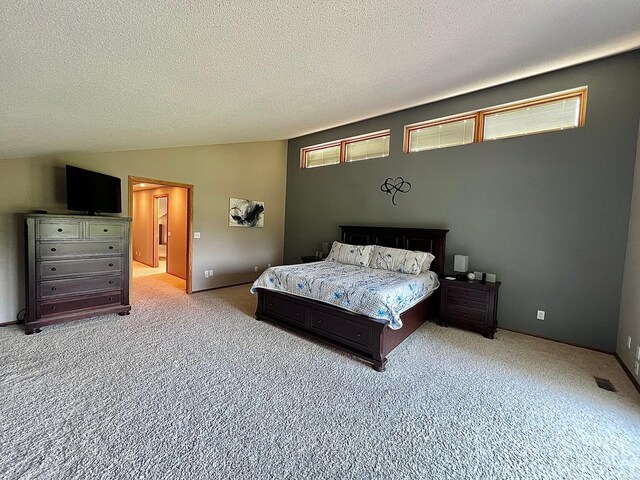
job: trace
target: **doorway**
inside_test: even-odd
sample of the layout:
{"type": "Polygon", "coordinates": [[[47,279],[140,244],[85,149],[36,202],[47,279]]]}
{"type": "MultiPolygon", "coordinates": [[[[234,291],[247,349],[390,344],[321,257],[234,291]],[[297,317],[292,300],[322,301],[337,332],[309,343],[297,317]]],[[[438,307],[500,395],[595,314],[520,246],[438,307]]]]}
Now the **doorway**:
{"type": "Polygon", "coordinates": [[[163,281],[192,294],[192,249],[193,221],[193,185],[162,180],[129,176],[129,216],[133,218],[131,232],[133,279],[155,275],[154,280],[163,281]]]}
{"type": "Polygon", "coordinates": [[[167,273],[167,257],[169,249],[168,246],[169,239],[168,232],[169,221],[168,220],[168,204],[169,194],[153,195],[153,221],[154,225],[153,246],[153,264],[154,268],[158,268],[162,273],[167,273]]]}

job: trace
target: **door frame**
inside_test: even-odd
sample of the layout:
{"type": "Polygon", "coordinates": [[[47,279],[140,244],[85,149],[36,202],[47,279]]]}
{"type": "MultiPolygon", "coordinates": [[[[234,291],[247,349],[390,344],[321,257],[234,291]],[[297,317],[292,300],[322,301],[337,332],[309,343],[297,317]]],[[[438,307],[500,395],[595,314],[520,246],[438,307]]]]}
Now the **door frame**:
{"type": "Polygon", "coordinates": [[[157,195],[153,195],[153,216],[152,221],[153,225],[152,229],[153,233],[153,258],[154,268],[159,268],[159,248],[160,240],[158,233],[159,220],[158,213],[159,198],[166,198],[167,210],[166,216],[167,218],[167,234],[166,253],[165,257],[166,263],[165,268],[165,272],[167,272],[169,251],[169,237],[168,233],[169,219],[169,194],[159,194],[157,195]],[[156,239],[156,235],[158,235],[157,242],[156,239]]]}
{"type": "MultiPolygon", "coordinates": [[[[170,187],[179,187],[187,189],[187,266],[186,293],[189,294],[193,293],[192,286],[193,247],[193,226],[194,204],[194,186],[190,184],[169,181],[144,177],[132,176],[128,176],[128,216],[133,217],[133,185],[139,183],[152,183],[170,187]]],[[[133,245],[133,229],[130,229],[130,245],[133,245]]],[[[132,266],[133,263],[133,252],[131,248],[129,253],[132,266]]]]}

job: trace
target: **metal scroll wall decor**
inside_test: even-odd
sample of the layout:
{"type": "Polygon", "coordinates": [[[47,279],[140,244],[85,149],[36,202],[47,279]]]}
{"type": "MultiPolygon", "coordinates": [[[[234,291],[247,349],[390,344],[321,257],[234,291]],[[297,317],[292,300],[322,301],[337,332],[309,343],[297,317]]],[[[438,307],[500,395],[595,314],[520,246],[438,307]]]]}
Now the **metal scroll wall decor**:
{"type": "Polygon", "coordinates": [[[408,193],[411,189],[411,183],[405,180],[401,177],[396,177],[394,180],[392,177],[388,177],[380,187],[381,191],[388,195],[391,195],[392,199],[392,204],[397,206],[396,199],[396,194],[401,193],[408,193]]]}

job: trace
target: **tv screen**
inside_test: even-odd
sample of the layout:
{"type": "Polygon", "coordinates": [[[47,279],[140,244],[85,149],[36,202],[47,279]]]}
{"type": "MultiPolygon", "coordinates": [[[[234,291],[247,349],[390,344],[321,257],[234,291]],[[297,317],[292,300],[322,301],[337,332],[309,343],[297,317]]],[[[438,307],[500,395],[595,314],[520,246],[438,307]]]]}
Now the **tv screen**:
{"type": "Polygon", "coordinates": [[[112,213],[121,213],[121,182],[120,178],[107,175],[67,165],[66,170],[67,194],[67,209],[82,212],[86,212],[90,215],[95,215],[101,212],[112,213]]]}

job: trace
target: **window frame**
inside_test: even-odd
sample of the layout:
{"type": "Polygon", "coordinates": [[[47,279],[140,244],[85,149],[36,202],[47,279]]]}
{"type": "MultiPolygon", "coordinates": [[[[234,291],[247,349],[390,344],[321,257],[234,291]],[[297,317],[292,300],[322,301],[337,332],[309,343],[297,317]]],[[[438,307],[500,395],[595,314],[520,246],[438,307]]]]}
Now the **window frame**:
{"type": "MultiPolygon", "coordinates": [[[[477,122],[477,112],[466,112],[468,113],[457,114],[452,116],[444,117],[423,122],[421,122],[405,126],[405,132],[403,146],[403,153],[418,153],[430,150],[436,150],[439,148],[430,149],[426,149],[415,151],[410,151],[410,140],[412,132],[426,128],[430,128],[451,123],[455,123],[466,120],[474,120],[477,122]]],[[[474,126],[474,137],[472,143],[476,143],[477,125],[474,126]]],[[[446,149],[450,147],[442,147],[446,149]]]]}
{"type": "MultiPolygon", "coordinates": [[[[362,141],[376,138],[389,137],[389,141],[391,134],[390,129],[387,129],[337,140],[301,148],[300,163],[300,169],[317,168],[325,165],[319,165],[315,167],[307,167],[307,153],[322,149],[340,146],[339,163],[329,165],[334,165],[346,163],[353,163],[346,160],[346,148],[348,144],[356,143],[362,141]]],[[[390,155],[388,154],[383,156],[370,158],[384,158],[390,155]]]]}
{"type": "Polygon", "coordinates": [[[579,128],[584,127],[586,120],[586,110],[588,85],[576,88],[503,104],[497,106],[484,108],[477,110],[406,125],[404,126],[403,153],[417,153],[435,149],[427,149],[414,152],[410,150],[410,140],[411,132],[417,130],[460,121],[464,120],[475,119],[473,143],[477,143],[538,134],[568,129],[563,127],[490,139],[484,139],[485,116],[503,112],[515,110],[579,97],[580,103],[577,126],[572,128],[579,128]]]}

